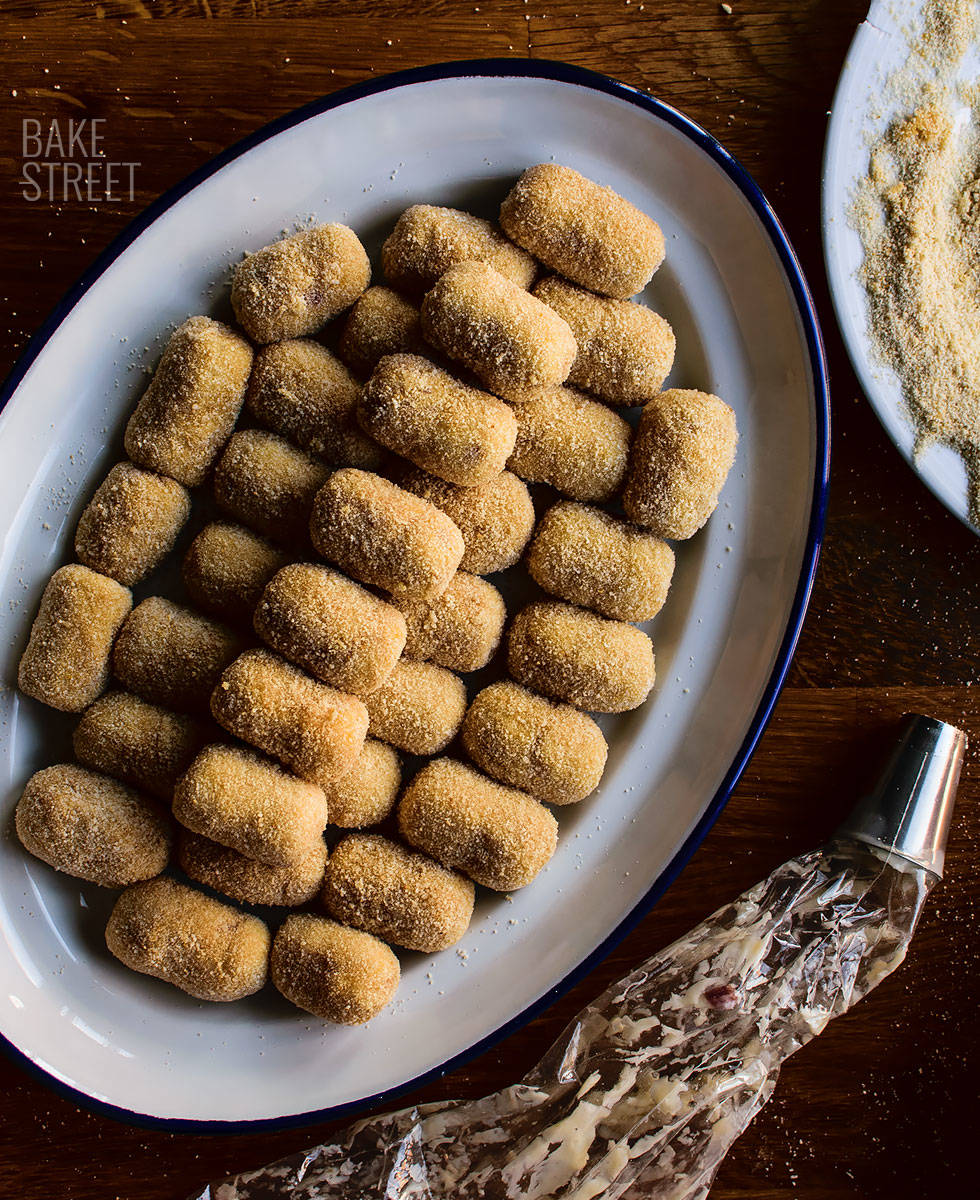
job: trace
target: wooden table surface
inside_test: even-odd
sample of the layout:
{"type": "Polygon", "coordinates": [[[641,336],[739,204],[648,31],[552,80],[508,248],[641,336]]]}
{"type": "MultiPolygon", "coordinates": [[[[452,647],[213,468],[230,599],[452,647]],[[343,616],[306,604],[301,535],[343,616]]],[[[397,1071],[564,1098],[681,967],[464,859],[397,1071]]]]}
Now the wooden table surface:
{"type": "MultiPolygon", "coordinates": [[[[902,712],[918,710],[956,722],[980,738],[975,682],[980,635],[980,541],[944,511],[905,466],[860,394],[835,326],[820,253],[820,158],[835,79],[867,0],[609,0],[336,0],[332,1],[118,0],[37,5],[7,0],[0,5],[0,172],[0,374],[5,372],[63,291],[120,229],[158,194],[237,139],[305,102],[356,81],[434,61],[489,56],[560,59],[615,76],[678,106],[725,143],[757,177],[803,260],[823,322],[833,385],[833,477],[825,546],[806,627],[774,718],[729,805],[678,883],[652,913],[602,965],[545,1014],[484,1056],[409,1098],[475,1097],[519,1079],[577,1010],[614,979],[795,852],[820,842],[872,774],[902,712]],[[132,202],[27,202],[20,190],[22,120],[103,117],[107,157],[139,163],[132,202]]],[[[729,1156],[712,1193],[716,1200],[947,1197],[976,1194],[971,1131],[980,1119],[977,996],[980,937],[975,908],[980,771],[972,751],[962,781],[946,879],[930,904],[906,964],[855,1010],[787,1064],[774,1098],[729,1156]]],[[[178,1200],[203,1182],[317,1143],[330,1126],[240,1137],[187,1136],[130,1128],[78,1110],[4,1059],[0,1061],[0,1196],[178,1200]]]]}

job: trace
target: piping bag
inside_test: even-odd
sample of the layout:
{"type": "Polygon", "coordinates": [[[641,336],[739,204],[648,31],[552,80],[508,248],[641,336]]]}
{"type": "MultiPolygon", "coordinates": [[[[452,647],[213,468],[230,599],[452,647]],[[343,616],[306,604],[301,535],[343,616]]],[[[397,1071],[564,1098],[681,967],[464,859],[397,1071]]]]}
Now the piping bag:
{"type": "Polygon", "coordinates": [[[901,965],[927,897],[942,874],[944,851],[966,739],[960,730],[928,717],[910,716],[884,775],[825,846],[791,860],[607,990],[571,1022],[538,1065],[521,1082],[481,1099],[424,1104],[356,1121],[324,1144],[271,1165],[208,1186],[191,1200],[583,1200],[637,1197],[677,1200],[704,1200],[726,1153],[771,1095],[782,1062],[901,965]]]}

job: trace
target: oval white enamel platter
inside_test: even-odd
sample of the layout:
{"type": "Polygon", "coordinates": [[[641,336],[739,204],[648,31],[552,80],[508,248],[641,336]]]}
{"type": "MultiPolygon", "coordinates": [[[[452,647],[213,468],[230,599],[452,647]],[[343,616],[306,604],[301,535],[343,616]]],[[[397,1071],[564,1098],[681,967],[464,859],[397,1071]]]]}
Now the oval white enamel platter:
{"type": "MultiPolygon", "coordinates": [[[[866,294],[857,274],[864,258],[860,238],[847,218],[856,185],[868,170],[871,142],[881,136],[897,113],[885,94],[885,81],[910,58],[910,31],[921,29],[924,0],[875,0],[851,43],[835,95],[825,150],[822,191],[823,240],[826,265],[838,322],[852,363],[863,390],[889,436],[914,471],[946,507],[977,533],[968,516],[967,474],[961,458],[949,447],[935,445],[915,456],[915,432],[905,413],[898,376],[877,358],[869,336],[866,294]]],[[[963,61],[964,78],[975,78],[980,67],[980,47],[963,61]]]]}
{"type": "Polygon", "coordinates": [[[427,68],[347,91],[292,115],[236,147],[152,208],[93,269],[35,340],[6,389],[17,386],[0,419],[0,518],[4,692],[2,696],[3,801],[7,834],[0,844],[0,1029],[11,1048],[77,1098],[121,1116],[223,1128],[242,1123],[296,1121],[361,1104],[446,1068],[502,1036],[587,970],[657,898],[680,870],[725,801],[772,708],[799,630],[820,542],[827,466],[827,396],[820,340],[806,287],[778,225],[757,189],[716,143],[679,114],[620,84],[557,64],[486,62],[427,68]],[[619,190],[663,223],[669,256],[645,298],[673,322],[680,346],[672,383],[718,391],[736,408],[741,435],[739,457],[717,513],[701,535],[681,547],[670,602],[653,626],[660,678],[652,701],[636,713],[604,721],[612,748],[601,791],[576,808],[560,811],[561,845],[536,883],[507,899],[484,895],[459,953],[402,956],[403,980],[396,1004],[364,1029],[325,1026],[292,1008],[269,989],[242,1004],[207,1005],[121,967],[104,950],[102,932],[114,895],[59,875],[22,853],[10,831],[10,814],[31,772],[68,754],[72,720],[17,696],[11,685],[35,607],[49,573],[70,554],[71,532],[87,497],[120,452],[121,431],[169,326],[196,312],[225,313],[227,270],[240,256],[307,218],[349,221],[374,252],[402,209],[417,201],[493,210],[524,166],[554,157],[619,190]]]}

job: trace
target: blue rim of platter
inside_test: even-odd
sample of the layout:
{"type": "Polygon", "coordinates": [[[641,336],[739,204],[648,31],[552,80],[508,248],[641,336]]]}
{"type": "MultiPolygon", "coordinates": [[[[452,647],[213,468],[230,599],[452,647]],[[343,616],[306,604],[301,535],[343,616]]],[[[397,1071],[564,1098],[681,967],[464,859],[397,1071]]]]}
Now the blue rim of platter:
{"type": "Polygon", "coordinates": [[[228,148],[162,195],[128,224],[68,291],[30,341],[0,389],[1,411],[58,327],[99,277],[153,222],[198,185],[255,146],[312,117],[369,96],[412,85],[457,78],[500,77],[544,79],[596,91],[634,105],[686,135],[720,167],[748,200],[775,248],[791,286],[807,342],[815,390],[816,456],[810,516],[800,575],[786,630],[771,674],[748,731],[712,801],[679,850],[642,899],[605,940],[556,985],[520,1013],[461,1053],[407,1082],[360,1099],[306,1113],[244,1121],[207,1121],[154,1117],[107,1103],[80,1091],[49,1073],[0,1035],[0,1045],[15,1062],[52,1089],[83,1108],[131,1125],[190,1133],[230,1134],[305,1126],[371,1108],[443,1076],[490,1049],[539,1014],[580,981],[644,918],[677,878],[707,834],[730,797],[773,712],[801,632],[820,553],[828,500],[830,444],[829,380],[823,343],[815,307],[798,259],[778,218],[753,178],[713,136],[675,108],[630,85],[586,69],[556,61],[511,59],[478,59],[437,64],[404,71],[347,87],[279,117],[228,148]]]}

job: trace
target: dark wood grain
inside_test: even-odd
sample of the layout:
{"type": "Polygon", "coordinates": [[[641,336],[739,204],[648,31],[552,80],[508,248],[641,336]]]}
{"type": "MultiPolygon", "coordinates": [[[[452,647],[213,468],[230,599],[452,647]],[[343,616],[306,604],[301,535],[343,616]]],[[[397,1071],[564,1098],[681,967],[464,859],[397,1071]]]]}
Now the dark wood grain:
{"type": "MultiPolygon", "coordinates": [[[[446,59],[493,55],[563,59],[617,76],[682,108],[730,146],[766,188],[804,263],[822,318],[833,379],[835,428],[833,482],[824,553],[806,628],[776,715],[730,804],[677,885],[613,954],[547,1013],[471,1064],[411,1097],[477,1096],[513,1081],[531,1066],[568,1019],[602,987],[798,850],[820,842],[870,778],[902,712],[921,710],[965,725],[980,746],[980,714],[974,692],[980,646],[980,541],[948,515],[905,467],[862,398],[842,349],[827,295],[819,242],[819,185],[823,135],[836,77],[866,0],[732,0],[730,16],[714,0],[506,2],[355,0],[221,3],[217,0],[38,4],[7,0],[0,7],[3,103],[0,107],[0,373],[4,372],[69,284],[147,202],[235,140],[311,98],[383,72],[446,59]],[[117,204],[27,203],[18,188],[22,119],[103,116],[110,157],[139,161],[134,199],[117,204]]],[[[975,994],[980,964],[976,872],[980,767],[972,751],[962,785],[947,878],[931,903],[905,966],[786,1066],[775,1097],[727,1160],[712,1195],[719,1200],[961,1197],[975,1193],[971,1132],[980,1119],[975,994]]],[[[80,1111],[7,1062],[0,1062],[0,1196],[23,1198],[177,1200],[206,1179],[255,1165],[317,1141],[330,1127],[225,1139],[135,1130],[80,1111]]]]}

